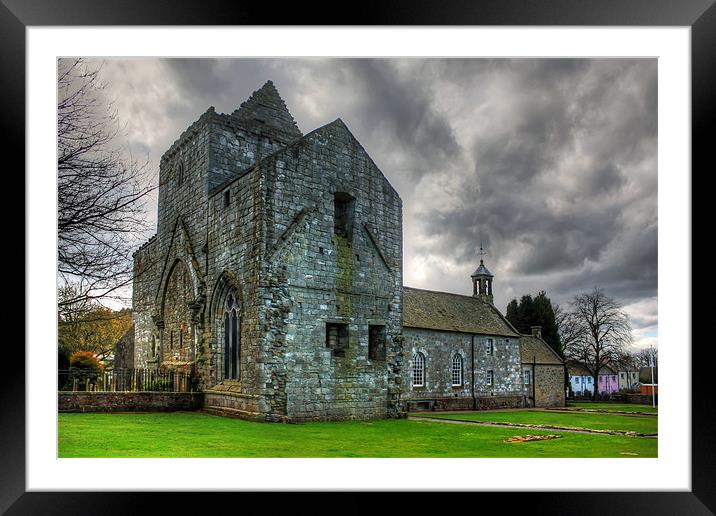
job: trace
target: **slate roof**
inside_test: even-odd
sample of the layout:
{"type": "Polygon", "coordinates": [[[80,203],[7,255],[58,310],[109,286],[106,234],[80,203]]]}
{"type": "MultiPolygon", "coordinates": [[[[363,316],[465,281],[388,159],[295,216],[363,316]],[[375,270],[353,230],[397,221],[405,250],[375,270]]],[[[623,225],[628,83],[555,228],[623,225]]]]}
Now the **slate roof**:
{"type": "Polygon", "coordinates": [[[469,296],[404,287],[403,292],[403,326],[407,327],[513,337],[520,336],[496,308],[488,302],[469,296]]]}
{"type": "Polygon", "coordinates": [[[603,366],[600,370],[600,375],[613,375],[617,374],[617,373],[616,369],[608,364],[603,366]]]}
{"type": "Polygon", "coordinates": [[[545,341],[538,337],[530,335],[521,335],[520,340],[521,359],[523,364],[531,364],[533,363],[547,365],[562,365],[563,361],[552,349],[545,341]]]}
{"type": "Polygon", "coordinates": [[[484,265],[483,261],[481,260],[479,266],[471,276],[472,277],[485,276],[494,277],[494,276],[484,265]]]}
{"type": "Polygon", "coordinates": [[[582,365],[572,361],[566,361],[569,376],[591,376],[588,370],[582,366],[582,365]]]}

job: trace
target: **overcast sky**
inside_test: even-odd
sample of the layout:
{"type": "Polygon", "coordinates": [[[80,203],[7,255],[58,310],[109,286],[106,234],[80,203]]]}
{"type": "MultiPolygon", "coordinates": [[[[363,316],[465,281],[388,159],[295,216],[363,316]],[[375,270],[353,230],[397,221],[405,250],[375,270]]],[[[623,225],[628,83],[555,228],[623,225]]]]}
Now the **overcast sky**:
{"type": "MultiPolygon", "coordinates": [[[[637,347],[657,343],[657,60],[651,59],[126,59],[104,61],[102,73],[126,130],[127,141],[137,157],[147,156],[156,171],[161,155],[189,124],[210,106],[228,114],[271,78],[304,134],[341,117],[402,197],[404,208],[404,285],[467,294],[472,292],[470,276],[479,263],[478,251],[481,240],[486,250],[485,263],[494,275],[495,304],[502,312],[510,299],[543,290],[558,304],[567,303],[575,294],[599,286],[624,305],[630,315],[637,347]]],[[[149,216],[156,219],[156,203],[149,216]]]]}

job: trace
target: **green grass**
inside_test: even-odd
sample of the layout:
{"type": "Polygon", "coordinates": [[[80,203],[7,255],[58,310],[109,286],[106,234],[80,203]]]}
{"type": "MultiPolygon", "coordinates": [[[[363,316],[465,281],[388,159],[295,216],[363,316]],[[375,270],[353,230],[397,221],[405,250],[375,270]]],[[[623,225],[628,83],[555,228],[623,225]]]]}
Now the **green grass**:
{"type": "Polygon", "coordinates": [[[542,410],[496,410],[492,411],[462,412],[433,412],[418,414],[436,418],[488,422],[503,422],[527,424],[537,424],[603,430],[632,431],[649,434],[657,432],[657,418],[650,416],[581,412],[550,412],[542,410]]]}
{"type": "Polygon", "coordinates": [[[631,412],[658,413],[658,407],[652,407],[651,405],[633,404],[604,403],[596,402],[577,402],[571,401],[567,403],[567,408],[600,410],[631,412]]]}
{"type": "Polygon", "coordinates": [[[657,440],[644,438],[491,427],[405,420],[380,420],[365,422],[310,423],[297,425],[252,422],[198,413],[106,414],[63,413],[58,415],[59,457],[365,457],[630,457],[622,452],[643,457],[657,457],[657,440]],[[515,435],[562,434],[560,439],[523,443],[503,443],[503,439],[515,435]]]}

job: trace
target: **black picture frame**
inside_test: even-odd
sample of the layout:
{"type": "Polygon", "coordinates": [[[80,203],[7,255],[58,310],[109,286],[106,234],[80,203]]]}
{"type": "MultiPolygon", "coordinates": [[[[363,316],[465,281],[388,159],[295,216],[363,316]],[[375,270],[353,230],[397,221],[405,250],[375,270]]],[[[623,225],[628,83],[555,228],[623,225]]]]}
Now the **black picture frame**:
{"type": "MultiPolygon", "coordinates": [[[[385,1],[374,6],[342,4],[290,3],[247,2],[144,0],[0,0],[0,83],[2,87],[2,146],[5,154],[19,157],[15,170],[25,166],[24,154],[16,151],[25,148],[25,30],[32,26],[122,25],[456,25],[691,26],[692,118],[692,171],[692,192],[694,180],[715,169],[709,136],[714,128],[716,80],[716,7],[713,0],[535,0],[385,1]]],[[[713,514],[716,509],[716,434],[709,419],[716,410],[712,388],[711,345],[708,340],[698,340],[692,329],[692,492],[576,492],[480,493],[471,497],[474,507],[507,507],[510,512],[564,514],[713,514]]],[[[163,514],[188,513],[196,501],[206,509],[229,501],[234,507],[240,495],[243,509],[262,502],[261,495],[204,493],[133,493],[25,492],[25,363],[18,352],[12,368],[5,368],[1,406],[0,509],[8,514],[132,514],[159,503],[163,514]]],[[[316,509],[327,502],[321,495],[294,495],[284,502],[290,510],[308,501],[316,509]]],[[[428,493],[402,495],[403,503],[419,503],[428,493]]],[[[370,508],[364,493],[356,507],[370,508]]],[[[272,494],[271,511],[279,509],[272,494]]],[[[445,494],[426,496],[435,501],[445,494]]]]}

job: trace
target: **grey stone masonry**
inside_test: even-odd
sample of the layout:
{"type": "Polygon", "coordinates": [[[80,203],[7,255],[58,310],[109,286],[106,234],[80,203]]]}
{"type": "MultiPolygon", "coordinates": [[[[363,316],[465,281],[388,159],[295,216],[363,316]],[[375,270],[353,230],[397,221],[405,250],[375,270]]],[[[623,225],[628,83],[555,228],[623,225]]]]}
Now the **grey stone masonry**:
{"type": "Polygon", "coordinates": [[[521,407],[525,404],[520,355],[519,338],[494,335],[471,334],[458,332],[406,327],[403,331],[404,339],[404,366],[403,380],[405,387],[403,396],[406,401],[425,400],[440,401],[439,408],[470,408],[474,397],[474,408],[510,407],[521,407]],[[423,385],[417,385],[413,376],[418,352],[423,356],[423,385]],[[461,381],[454,381],[453,368],[462,364],[461,381]],[[456,355],[461,358],[455,362],[456,355]]]}
{"type": "Polygon", "coordinates": [[[399,196],[340,119],[303,136],[272,83],[268,82],[230,115],[218,114],[211,107],[175,141],[161,159],[157,234],[135,253],[134,314],[136,367],[154,367],[192,371],[199,377],[207,408],[219,413],[267,421],[292,421],[402,417],[404,412],[400,397],[402,354],[402,203],[399,196]]]}

